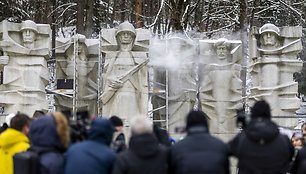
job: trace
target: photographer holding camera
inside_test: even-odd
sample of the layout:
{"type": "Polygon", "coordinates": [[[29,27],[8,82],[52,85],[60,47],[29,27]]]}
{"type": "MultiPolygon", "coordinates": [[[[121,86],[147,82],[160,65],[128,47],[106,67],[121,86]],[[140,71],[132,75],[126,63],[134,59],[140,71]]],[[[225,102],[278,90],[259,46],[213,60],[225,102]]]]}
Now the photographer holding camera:
{"type": "Polygon", "coordinates": [[[262,100],[256,102],[254,106],[251,110],[251,119],[247,126],[231,141],[230,140],[229,145],[232,155],[237,157],[239,161],[238,166],[240,174],[266,173],[275,174],[285,174],[288,169],[291,160],[294,153],[294,149],[289,139],[286,135],[282,135],[279,131],[278,127],[271,119],[270,106],[266,101],[262,100]]]}

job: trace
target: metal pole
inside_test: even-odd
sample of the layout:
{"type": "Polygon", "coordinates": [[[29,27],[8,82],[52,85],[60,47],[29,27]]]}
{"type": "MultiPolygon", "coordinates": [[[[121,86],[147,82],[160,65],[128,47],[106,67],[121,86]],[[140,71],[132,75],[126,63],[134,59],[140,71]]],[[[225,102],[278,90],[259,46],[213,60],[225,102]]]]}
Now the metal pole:
{"type": "Polygon", "coordinates": [[[168,103],[168,79],[169,81],[168,76],[168,69],[166,69],[166,90],[165,94],[166,102],[166,129],[168,132],[169,126],[169,121],[168,116],[169,118],[168,103]]]}
{"type": "Polygon", "coordinates": [[[102,50],[101,33],[100,31],[99,33],[99,50],[98,67],[98,92],[97,99],[98,109],[97,107],[98,111],[98,117],[102,117],[102,104],[100,98],[100,97],[102,94],[102,75],[104,63],[103,59],[102,50]]]}
{"type": "Polygon", "coordinates": [[[76,120],[77,118],[77,96],[78,84],[77,86],[78,80],[77,64],[78,54],[78,36],[75,30],[74,34],[75,38],[74,36],[74,61],[73,59],[74,63],[74,75],[73,92],[73,120],[76,120]]]}
{"type": "MultiPolygon", "coordinates": [[[[169,97],[168,92],[168,80],[169,82],[168,73],[168,69],[166,66],[166,72],[165,76],[166,75],[165,93],[166,105],[166,109],[165,107],[166,111],[166,130],[169,131],[169,117],[168,102],[168,95],[169,97]]],[[[167,44],[168,40],[168,36],[166,39],[166,56],[168,53],[168,48],[167,50],[168,42],[167,44]]]]}

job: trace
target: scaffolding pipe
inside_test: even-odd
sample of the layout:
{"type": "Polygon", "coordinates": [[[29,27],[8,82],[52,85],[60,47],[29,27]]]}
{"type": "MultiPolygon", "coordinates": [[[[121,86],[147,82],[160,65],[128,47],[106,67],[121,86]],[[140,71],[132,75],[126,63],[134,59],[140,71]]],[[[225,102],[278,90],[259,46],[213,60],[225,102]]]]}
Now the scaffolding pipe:
{"type": "Polygon", "coordinates": [[[73,120],[77,120],[77,96],[78,84],[77,86],[78,80],[77,64],[78,54],[78,36],[75,30],[74,34],[75,38],[74,36],[74,61],[73,59],[74,63],[74,75],[73,92],[73,120]]]}
{"type": "MultiPolygon", "coordinates": [[[[168,68],[166,68],[166,72],[165,72],[166,77],[165,81],[166,79],[165,84],[166,82],[165,87],[165,91],[166,107],[166,130],[169,131],[169,117],[168,119],[169,115],[168,103],[169,97],[168,99],[169,95],[169,91],[168,84],[169,80],[168,75],[169,75],[168,68]]],[[[168,55],[168,36],[166,39],[166,55],[168,55]]]]}
{"type": "Polygon", "coordinates": [[[100,98],[100,97],[102,94],[102,75],[104,64],[102,52],[102,47],[101,36],[101,32],[99,32],[99,49],[98,66],[98,90],[97,101],[98,109],[97,107],[98,111],[98,117],[102,117],[102,104],[100,98]]]}

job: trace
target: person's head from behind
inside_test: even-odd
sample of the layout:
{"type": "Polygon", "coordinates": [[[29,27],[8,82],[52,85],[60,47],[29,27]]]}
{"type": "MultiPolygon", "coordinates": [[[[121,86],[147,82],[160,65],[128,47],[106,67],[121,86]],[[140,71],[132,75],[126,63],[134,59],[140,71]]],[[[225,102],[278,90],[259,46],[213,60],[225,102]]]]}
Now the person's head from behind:
{"type": "Polygon", "coordinates": [[[116,130],[116,131],[121,132],[123,132],[123,123],[121,119],[117,116],[112,116],[110,119],[110,120],[112,123],[112,124],[116,130]]]}
{"type": "Polygon", "coordinates": [[[301,127],[301,131],[305,136],[306,134],[306,123],[303,123],[301,127]]]}
{"type": "Polygon", "coordinates": [[[304,144],[304,138],[302,133],[300,132],[296,132],[294,133],[293,134],[291,140],[294,147],[302,147],[304,144]]]}
{"type": "Polygon", "coordinates": [[[150,121],[147,117],[141,116],[137,116],[132,118],[130,123],[131,127],[131,135],[134,136],[144,134],[152,134],[153,132],[153,126],[152,121],[150,121]]]}
{"type": "Polygon", "coordinates": [[[208,123],[206,117],[208,116],[202,111],[190,111],[187,116],[186,119],[186,129],[189,133],[191,131],[189,130],[195,127],[200,127],[206,129],[208,132],[208,123]]]}
{"type": "Polygon", "coordinates": [[[10,128],[12,128],[17,130],[21,132],[26,135],[28,134],[30,126],[30,121],[31,121],[30,117],[25,114],[20,113],[16,114],[11,120],[10,123],[10,128]]]}
{"type": "Polygon", "coordinates": [[[259,100],[261,101],[257,101],[251,109],[251,119],[261,118],[265,118],[270,119],[271,117],[270,105],[264,100],[259,100]]]}
{"type": "Polygon", "coordinates": [[[35,119],[41,116],[45,115],[45,113],[41,110],[36,110],[34,113],[32,118],[35,119]]]}

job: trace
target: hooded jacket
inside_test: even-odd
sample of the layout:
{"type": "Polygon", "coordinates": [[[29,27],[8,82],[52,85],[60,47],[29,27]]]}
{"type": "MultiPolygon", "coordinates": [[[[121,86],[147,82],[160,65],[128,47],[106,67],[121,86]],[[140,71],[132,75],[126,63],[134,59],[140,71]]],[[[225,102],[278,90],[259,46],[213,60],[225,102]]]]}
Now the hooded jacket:
{"type": "Polygon", "coordinates": [[[305,143],[301,150],[300,149],[293,164],[293,166],[291,170],[290,174],[305,174],[306,172],[306,145],[305,143]]]}
{"type": "Polygon", "coordinates": [[[206,126],[199,125],[193,126],[188,126],[188,133],[187,137],[172,146],[170,150],[170,160],[169,164],[170,174],[198,174],[202,173],[213,174],[229,174],[229,164],[228,157],[229,153],[227,146],[220,140],[210,135],[206,126]]]}
{"type": "Polygon", "coordinates": [[[0,173],[7,174],[13,174],[13,155],[20,152],[25,151],[30,147],[30,142],[26,135],[25,135],[19,131],[11,128],[7,128],[4,132],[0,134],[0,173]]]}
{"type": "Polygon", "coordinates": [[[116,154],[109,148],[112,138],[114,132],[114,128],[109,120],[100,118],[97,118],[92,121],[90,130],[89,131],[89,135],[88,140],[72,145],[67,152],[66,159],[65,174],[110,174],[115,160],[116,154]]]}
{"type": "Polygon", "coordinates": [[[146,133],[148,134],[142,134],[133,136],[130,138],[129,149],[120,153],[115,163],[112,174],[167,174],[167,151],[163,147],[159,145],[157,138],[152,134],[146,133]]]}
{"type": "Polygon", "coordinates": [[[259,117],[257,118],[253,118],[247,127],[230,142],[229,143],[230,148],[233,155],[237,157],[239,161],[238,166],[239,170],[239,174],[285,174],[288,169],[288,167],[294,153],[294,149],[288,137],[285,135],[281,135],[276,124],[270,120],[270,118],[259,117]]]}
{"type": "Polygon", "coordinates": [[[69,135],[69,130],[67,122],[64,117],[59,117],[56,114],[52,116],[42,116],[34,120],[31,125],[29,135],[31,141],[31,145],[30,150],[39,152],[40,158],[40,174],[62,174],[64,171],[64,159],[63,154],[65,151],[68,144],[69,138],[66,137],[69,135]]]}

